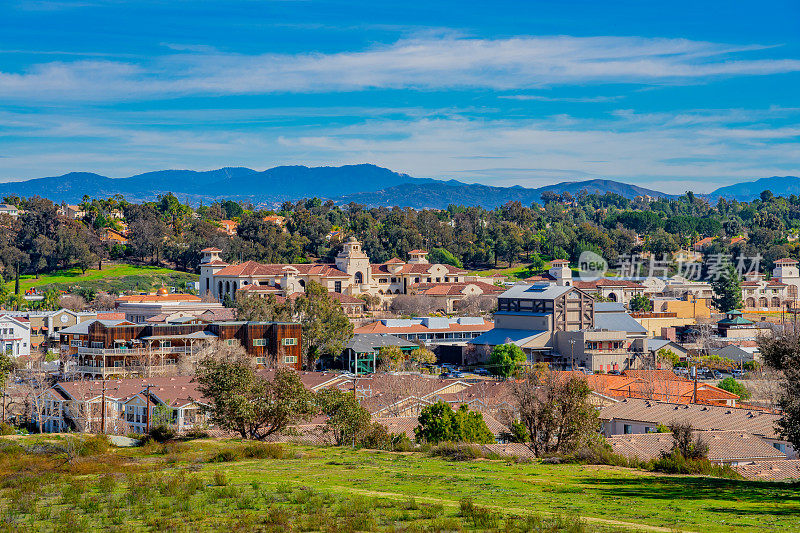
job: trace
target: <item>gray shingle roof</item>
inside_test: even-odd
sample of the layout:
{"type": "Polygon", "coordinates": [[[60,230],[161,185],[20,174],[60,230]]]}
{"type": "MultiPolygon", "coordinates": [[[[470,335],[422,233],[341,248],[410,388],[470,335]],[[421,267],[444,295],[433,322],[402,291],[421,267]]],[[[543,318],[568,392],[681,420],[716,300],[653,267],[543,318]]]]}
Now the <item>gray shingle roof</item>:
{"type": "Polygon", "coordinates": [[[522,330],[512,329],[494,328],[471,340],[469,344],[480,345],[487,345],[494,346],[504,344],[511,342],[519,346],[523,345],[532,340],[540,335],[547,333],[547,331],[539,330],[522,330]]]}
{"type": "Polygon", "coordinates": [[[351,349],[357,353],[370,353],[375,351],[381,347],[388,346],[397,346],[403,348],[417,348],[417,344],[399,338],[392,335],[386,334],[364,333],[366,334],[357,334],[346,344],[345,349],[351,349]]]}
{"type": "Polygon", "coordinates": [[[627,313],[621,312],[604,312],[595,314],[595,329],[604,329],[612,331],[624,331],[630,333],[647,333],[647,329],[639,323],[627,313]]]}
{"type": "Polygon", "coordinates": [[[775,424],[781,415],[757,410],[697,404],[679,404],[629,398],[602,408],[599,415],[602,420],[627,420],[647,423],[655,426],[659,424],[669,425],[674,422],[689,422],[696,430],[726,430],[741,431],[768,438],[781,440],[775,429],[775,424]]]}

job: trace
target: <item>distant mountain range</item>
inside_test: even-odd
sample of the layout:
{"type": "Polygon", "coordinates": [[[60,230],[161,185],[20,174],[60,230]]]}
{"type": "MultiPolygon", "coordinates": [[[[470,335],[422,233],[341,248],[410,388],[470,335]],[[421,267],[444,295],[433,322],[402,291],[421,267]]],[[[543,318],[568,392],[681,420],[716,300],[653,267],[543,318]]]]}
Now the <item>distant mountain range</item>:
{"type": "Polygon", "coordinates": [[[709,199],[714,201],[721,197],[733,200],[746,201],[750,201],[758,197],[763,191],[768,190],[774,194],[772,195],[787,197],[793,194],[800,195],[800,178],[793,176],[786,176],[782,177],[774,176],[773,177],[763,178],[754,181],[744,182],[718,188],[710,194],[706,195],[709,199]]]}
{"type": "MultiPolygon", "coordinates": [[[[230,167],[209,171],[173,170],[154,171],[125,178],[111,178],[93,173],[75,172],[59,176],[4,183],[0,183],[0,196],[14,195],[27,197],[37,195],[59,202],[78,203],[84,195],[103,197],[120,194],[132,201],[152,200],[162,193],[173,192],[183,201],[195,204],[223,199],[248,201],[258,205],[275,205],[286,200],[295,200],[314,196],[332,200],[341,205],[353,202],[374,206],[397,206],[417,208],[444,208],[451,204],[480,206],[492,208],[510,201],[520,201],[524,206],[541,201],[541,194],[549,190],[559,195],[567,191],[575,197],[582,191],[601,194],[612,192],[628,198],[643,195],[671,198],[675,196],[633,185],[605,179],[565,182],[536,188],[492,186],[414,177],[370,164],[330,167],[281,166],[262,171],[239,167],[230,167]]],[[[720,197],[750,201],[764,190],[769,189],[776,195],[800,194],[800,177],[774,177],[720,188],[706,196],[713,201],[720,197]]]]}

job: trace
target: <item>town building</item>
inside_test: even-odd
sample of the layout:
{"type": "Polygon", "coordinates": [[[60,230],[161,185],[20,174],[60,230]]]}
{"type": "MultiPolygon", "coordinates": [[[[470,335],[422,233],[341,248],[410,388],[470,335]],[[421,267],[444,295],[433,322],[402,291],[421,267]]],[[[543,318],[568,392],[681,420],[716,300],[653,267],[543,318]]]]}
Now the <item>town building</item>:
{"type": "Polygon", "coordinates": [[[59,382],[42,394],[38,401],[41,405],[34,412],[34,423],[38,424],[38,415],[42,416],[42,427],[45,432],[61,432],[68,431],[92,433],[105,432],[111,434],[145,433],[150,419],[150,426],[165,424],[179,433],[197,427],[205,427],[208,423],[208,416],[204,409],[208,404],[191,376],[155,377],[145,379],[122,379],[106,381],[71,381],[59,382]]]}
{"type": "Polygon", "coordinates": [[[29,321],[23,317],[16,317],[5,314],[0,316],[0,344],[4,353],[12,357],[26,356],[30,355],[31,343],[31,330],[29,321]]]}
{"type": "Polygon", "coordinates": [[[372,373],[376,371],[378,363],[378,356],[381,348],[395,346],[405,353],[409,353],[420,346],[416,344],[388,334],[362,333],[353,336],[344,348],[342,358],[346,368],[351,372],[358,374],[372,373]]]}
{"type": "Polygon", "coordinates": [[[123,320],[98,320],[79,324],[61,331],[62,358],[74,357],[76,364],[75,372],[81,376],[97,379],[112,377],[167,375],[176,374],[184,363],[189,363],[209,343],[217,340],[231,345],[238,344],[253,358],[259,367],[287,366],[298,370],[302,368],[301,329],[299,324],[290,323],[234,321],[228,322],[208,322],[196,317],[185,317],[172,323],[152,324],[137,324],[123,320]]]}
{"type": "Polygon", "coordinates": [[[57,209],[57,215],[70,219],[78,220],[83,218],[86,214],[85,210],[78,205],[74,205],[63,203],[57,209]]]}
{"type": "Polygon", "coordinates": [[[627,399],[607,406],[600,410],[599,417],[603,425],[603,434],[607,437],[618,435],[640,434],[654,432],[659,425],[669,426],[675,423],[688,423],[697,431],[740,431],[760,438],[791,459],[797,459],[797,453],[792,444],[779,434],[776,429],[780,414],[744,408],[698,404],[682,404],[639,399],[627,399]]]}
{"type": "Polygon", "coordinates": [[[481,281],[445,283],[421,283],[413,287],[412,294],[417,294],[431,298],[435,302],[437,311],[449,314],[459,311],[469,298],[486,297],[496,299],[499,294],[503,292],[506,288],[481,281]]]}
{"type": "Polygon", "coordinates": [[[404,319],[381,319],[355,329],[355,334],[389,334],[399,338],[423,345],[429,348],[433,348],[441,344],[464,344],[492,329],[495,325],[492,321],[479,317],[419,317],[404,319]]]}
{"type": "Polygon", "coordinates": [[[134,323],[146,323],[149,318],[162,314],[169,315],[180,312],[186,312],[194,315],[198,315],[207,311],[214,311],[223,309],[222,303],[211,301],[205,301],[197,295],[174,293],[170,293],[166,288],[162,287],[154,294],[122,296],[115,301],[116,310],[125,314],[125,319],[134,323]]]}
{"type": "Polygon", "coordinates": [[[16,318],[27,320],[30,327],[30,350],[46,351],[50,349],[59,350],[59,332],[63,329],[84,321],[97,319],[99,314],[103,317],[104,313],[90,312],[77,312],[66,309],[61,309],[54,311],[10,311],[5,314],[16,318]]]}
{"type": "Polygon", "coordinates": [[[234,298],[240,288],[255,285],[274,288],[276,295],[287,296],[297,292],[303,292],[306,284],[312,281],[319,283],[330,292],[358,296],[364,294],[376,295],[384,299],[390,299],[399,294],[410,294],[413,286],[423,283],[454,283],[463,282],[467,271],[450,265],[432,264],[427,261],[427,252],[423,250],[411,250],[408,262],[395,258],[384,263],[372,264],[369,258],[363,251],[360,242],[352,237],[343,244],[343,249],[336,257],[334,263],[278,264],[265,264],[252,261],[231,265],[221,260],[222,250],[215,248],[202,249],[203,257],[200,264],[200,296],[210,295],[220,300],[227,296],[234,298]]]}
{"type": "Polygon", "coordinates": [[[19,214],[20,214],[19,210],[16,206],[8,204],[0,204],[0,215],[4,214],[9,216],[14,219],[18,218],[19,214]]]}

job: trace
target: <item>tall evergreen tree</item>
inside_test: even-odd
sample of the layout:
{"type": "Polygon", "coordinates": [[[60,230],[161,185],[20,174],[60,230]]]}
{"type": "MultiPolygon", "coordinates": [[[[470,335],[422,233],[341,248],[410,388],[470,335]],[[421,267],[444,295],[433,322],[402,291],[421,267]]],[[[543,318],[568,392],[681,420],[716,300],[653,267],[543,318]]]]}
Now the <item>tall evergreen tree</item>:
{"type": "Polygon", "coordinates": [[[738,273],[733,265],[729,264],[720,274],[718,278],[711,283],[714,292],[713,303],[717,309],[724,312],[743,308],[741,293],[741,282],[738,273]]]}

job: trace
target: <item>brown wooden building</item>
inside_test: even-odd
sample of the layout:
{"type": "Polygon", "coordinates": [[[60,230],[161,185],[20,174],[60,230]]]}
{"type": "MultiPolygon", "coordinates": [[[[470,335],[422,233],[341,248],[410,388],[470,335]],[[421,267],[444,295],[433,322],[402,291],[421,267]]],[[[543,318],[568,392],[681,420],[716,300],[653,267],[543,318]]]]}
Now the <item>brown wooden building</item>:
{"type": "Polygon", "coordinates": [[[288,366],[297,370],[302,370],[301,343],[301,325],[293,323],[253,322],[244,321],[208,322],[196,317],[186,317],[171,323],[151,324],[136,324],[126,321],[94,321],[81,328],[64,331],[61,336],[62,354],[76,357],[78,374],[88,377],[127,376],[134,375],[160,375],[174,373],[182,360],[190,359],[211,342],[216,340],[232,345],[238,342],[260,367],[288,366]]]}

